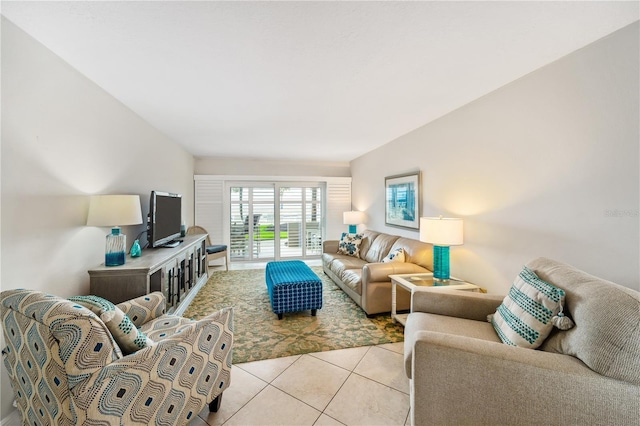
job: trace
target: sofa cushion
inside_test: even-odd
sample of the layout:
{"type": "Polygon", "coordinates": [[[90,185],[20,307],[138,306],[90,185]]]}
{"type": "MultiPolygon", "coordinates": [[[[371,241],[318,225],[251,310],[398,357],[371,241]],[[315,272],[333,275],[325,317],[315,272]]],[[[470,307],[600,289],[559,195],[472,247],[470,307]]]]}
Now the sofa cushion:
{"type": "Polygon", "coordinates": [[[571,266],[545,258],[540,258],[526,264],[541,278],[563,289],[566,293],[564,311],[575,323],[575,327],[566,331],[554,330],[541,347],[542,350],[575,356],[593,370],[605,376],[640,385],[640,308],[640,293],[586,273],[571,266]]]}
{"type": "Polygon", "coordinates": [[[69,300],[89,309],[97,315],[105,324],[111,333],[114,339],[124,354],[130,354],[154,343],[143,332],[139,331],[129,318],[123,311],[118,308],[111,302],[98,296],[77,296],[69,298],[69,300]]]}
{"type": "Polygon", "coordinates": [[[343,272],[340,277],[343,283],[350,288],[355,292],[360,295],[362,294],[362,269],[348,269],[343,272]]]}
{"type": "Polygon", "coordinates": [[[411,378],[411,368],[413,347],[414,341],[413,337],[417,331],[432,331],[479,339],[498,343],[502,343],[495,331],[490,323],[483,321],[478,321],[455,317],[421,312],[413,312],[408,317],[405,327],[404,360],[405,358],[405,371],[408,377],[411,378]]]}
{"type": "Polygon", "coordinates": [[[412,263],[419,265],[430,270],[433,270],[433,256],[432,245],[416,240],[402,237],[396,240],[390,250],[391,251],[398,248],[403,248],[405,255],[405,262],[412,263]]]}
{"type": "Polygon", "coordinates": [[[552,318],[562,310],[565,294],[563,290],[539,278],[535,273],[525,266],[516,278],[508,294],[493,316],[491,323],[504,343],[525,348],[538,348],[547,337],[553,328],[552,318]]]}
{"type": "Polygon", "coordinates": [[[338,248],[338,254],[341,254],[355,257],[359,257],[359,247],[362,241],[363,235],[361,234],[353,234],[344,232],[342,235],[338,248]]]}
{"type": "Polygon", "coordinates": [[[400,237],[393,235],[383,234],[379,234],[371,244],[364,258],[367,262],[372,263],[377,263],[381,262],[384,257],[388,254],[392,247],[394,243],[400,237]]]}
{"type": "Polygon", "coordinates": [[[341,277],[345,270],[354,269],[362,269],[366,262],[364,260],[350,256],[340,255],[335,255],[335,257],[331,263],[329,264],[329,268],[336,276],[341,277]]]}
{"type": "Polygon", "coordinates": [[[401,263],[405,262],[405,257],[404,250],[401,246],[390,251],[389,254],[382,259],[382,263],[395,262],[401,262],[401,263]]]}
{"type": "Polygon", "coordinates": [[[380,235],[380,232],[375,231],[371,230],[365,230],[362,232],[363,240],[360,246],[360,258],[365,259],[373,241],[380,235]]]}
{"type": "Polygon", "coordinates": [[[322,264],[328,268],[330,269],[330,266],[335,259],[341,255],[335,254],[337,253],[332,253],[324,252],[322,255],[322,264]]]}

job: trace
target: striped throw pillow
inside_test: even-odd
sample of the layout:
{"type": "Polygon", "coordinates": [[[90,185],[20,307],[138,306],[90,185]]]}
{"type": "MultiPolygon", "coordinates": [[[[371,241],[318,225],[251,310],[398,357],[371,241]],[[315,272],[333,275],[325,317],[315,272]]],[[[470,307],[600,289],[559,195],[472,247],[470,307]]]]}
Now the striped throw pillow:
{"type": "Polygon", "coordinates": [[[532,349],[539,347],[550,333],[554,325],[552,319],[556,316],[561,315],[565,294],[563,290],[541,279],[531,270],[525,266],[516,278],[508,294],[491,319],[491,323],[502,341],[509,345],[532,349]]]}

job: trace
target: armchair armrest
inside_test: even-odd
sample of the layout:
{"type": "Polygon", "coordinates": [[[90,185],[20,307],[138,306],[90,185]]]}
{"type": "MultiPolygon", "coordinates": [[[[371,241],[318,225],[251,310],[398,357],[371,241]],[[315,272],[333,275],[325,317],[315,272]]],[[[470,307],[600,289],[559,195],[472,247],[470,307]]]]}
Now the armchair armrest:
{"type": "Polygon", "coordinates": [[[429,291],[429,289],[421,289],[421,291],[414,292],[412,296],[412,311],[429,313],[456,317],[480,321],[486,321],[489,314],[493,314],[504,299],[503,295],[480,293],[452,290],[450,292],[440,291],[429,291]]]}
{"type": "Polygon", "coordinates": [[[389,275],[419,273],[426,273],[431,271],[416,264],[407,262],[390,262],[386,263],[371,263],[364,265],[362,273],[362,282],[385,282],[390,281],[389,275]]]}
{"type": "Polygon", "coordinates": [[[339,244],[339,240],[327,240],[323,241],[323,253],[337,253],[339,244]]]}
{"type": "Polygon", "coordinates": [[[166,312],[166,302],[163,293],[159,292],[152,292],[152,293],[115,305],[119,308],[129,317],[136,327],[139,327],[151,320],[161,316],[166,312]]]}
{"type": "Polygon", "coordinates": [[[637,423],[637,402],[640,398],[640,387],[603,376],[591,370],[576,358],[565,355],[509,346],[499,343],[435,332],[424,331],[416,333],[412,368],[414,373],[412,410],[414,418],[412,424],[632,424],[637,423]]]}
{"type": "MultiPolygon", "coordinates": [[[[91,420],[101,420],[111,424],[138,422],[146,424],[157,424],[159,418],[172,424],[186,423],[225,389],[229,386],[232,363],[233,325],[233,308],[226,308],[192,324],[174,335],[132,354],[115,361],[94,373],[83,383],[71,389],[74,403],[83,407],[82,412],[92,413],[91,420]]],[[[85,419],[77,418],[77,424],[83,423],[85,419]]]]}

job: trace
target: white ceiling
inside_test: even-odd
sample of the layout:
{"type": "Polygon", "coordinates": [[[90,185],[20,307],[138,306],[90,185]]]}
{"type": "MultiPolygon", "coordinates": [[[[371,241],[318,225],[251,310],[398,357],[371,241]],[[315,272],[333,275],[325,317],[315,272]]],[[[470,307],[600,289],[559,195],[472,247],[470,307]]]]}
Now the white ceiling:
{"type": "Polygon", "coordinates": [[[349,161],[639,19],[639,2],[481,2],[213,2],[149,1],[135,2],[2,2],[2,14],[157,128],[197,156],[349,161]]]}

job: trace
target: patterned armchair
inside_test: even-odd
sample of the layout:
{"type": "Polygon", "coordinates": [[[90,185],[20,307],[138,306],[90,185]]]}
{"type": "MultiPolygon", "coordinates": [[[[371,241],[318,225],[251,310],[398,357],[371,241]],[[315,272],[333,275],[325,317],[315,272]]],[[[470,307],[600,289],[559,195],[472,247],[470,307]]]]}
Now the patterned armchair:
{"type": "Polygon", "coordinates": [[[232,362],[233,310],[226,308],[199,321],[194,321],[165,313],[165,301],[162,293],[154,293],[117,305],[139,329],[153,341],[151,345],[125,356],[102,319],[89,309],[71,301],[31,290],[8,290],[0,294],[3,329],[7,346],[2,353],[24,424],[40,425],[111,424],[185,424],[197,416],[208,402],[211,411],[217,411],[224,390],[229,386],[232,362]]]}

